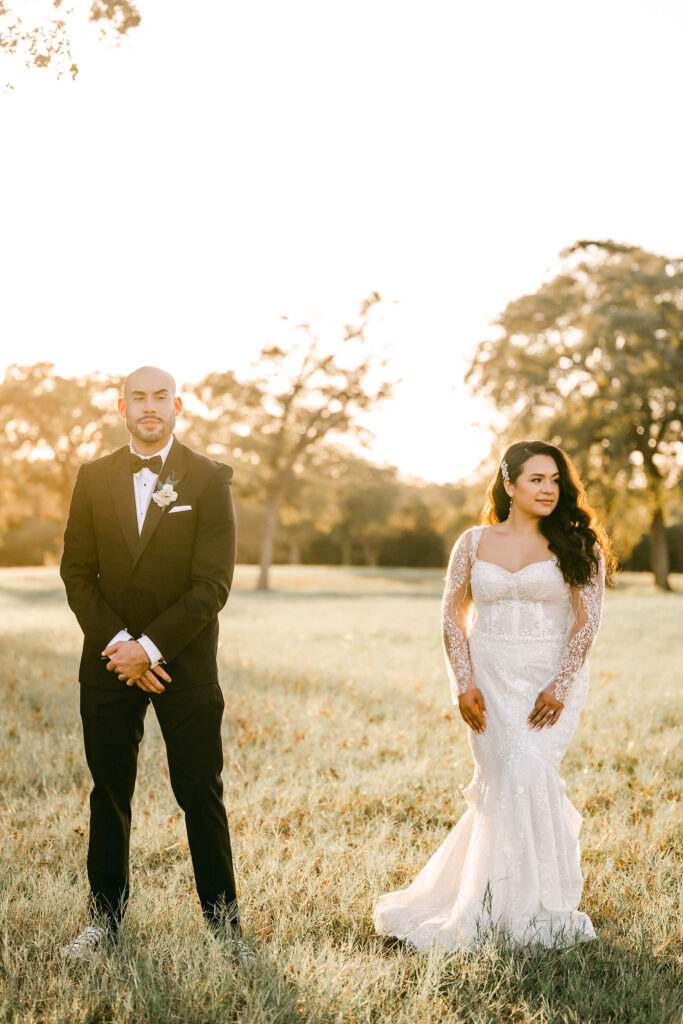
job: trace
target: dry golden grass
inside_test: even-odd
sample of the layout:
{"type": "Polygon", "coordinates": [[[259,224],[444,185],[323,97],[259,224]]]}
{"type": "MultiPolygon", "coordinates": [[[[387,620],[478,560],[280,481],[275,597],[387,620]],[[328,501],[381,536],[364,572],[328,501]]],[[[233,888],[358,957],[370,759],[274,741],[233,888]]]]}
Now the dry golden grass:
{"type": "Polygon", "coordinates": [[[80,638],[54,569],[0,571],[0,922],[0,1020],[23,1022],[321,1022],[456,1022],[516,1024],[611,1022],[667,1024],[681,1017],[681,828],[680,629],[683,594],[660,595],[641,577],[624,577],[607,598],[603,629],[592,656],[592,692],[563,769],[570,798],[584,815],[582,842],[586,886],[582,906],[593,918],[600,940],[566,952],[529,957],[490,946],[469,954],[407,954],[374,935],[369,911],[376,894],[410,881],[465,809],[459,790],[470,780],[471,764],[464,728],[449,702],[439,638],[439,572],[285,568],[274,570],[274,593],[251,592],[254,570],[244,567],[222,618],[221,667],[225,702],[226,795],[247,936],[259,955],[249,970],[236,965],[204,930],[194,891],[183,822],[169,788],[163,744],[152,712],[148,716],[135,800],[132,845],[133,896],[120,943],[108,956],[85,962],[62,962],[58,948],[84,924],[88,778],[82,748],[75,675],[80,638]]]}

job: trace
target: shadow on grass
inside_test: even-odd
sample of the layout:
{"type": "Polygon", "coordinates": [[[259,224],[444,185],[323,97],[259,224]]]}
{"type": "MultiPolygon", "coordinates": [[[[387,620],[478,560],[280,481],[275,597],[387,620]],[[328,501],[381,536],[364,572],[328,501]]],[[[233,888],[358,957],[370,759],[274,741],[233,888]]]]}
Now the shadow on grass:
{"type": "Polygon", "coordinates": [[[463,955],[445,958],[439,989],[464,1021],[482,1020],[482,1011],[491,1012],[492,993],[496,993],[496,1003],[510,1008],[488,1018],[510,1024],[518,1018],[513,1008],[525,1009],[530,1018],[552,1024],[649,1024],[678,1024],[683,1003],[683,983],[673,957],[658,957],[649,949],[646,937],[642,935],[624,940],[601,939],[562,951],[545,951],[534,956],[519,951],[485,952],[478,970],[463,970],[463,955]]]}
{"type": "Polygon", "coordinates": [[[27,604],[41,604],[55,602],[62,604],[66,607],[67,603],[65,593],[63,586],[57,586],[46,589],[37,587],[31,588],[24,588],[4,585],[0,587],[0,597],[8,600],[21,602],[27,604]]]}
{"type": "MultiPolygon", "coordinates": [[[[415,590],[399,589],[384,590],[350,589],[346,590],[318,589],[295,590],[284,587],[271,586],[266,592],[253,589],[234,589],[233,601],[236,595],[240,601],[247,599],[253,600],[288,599],[298,601],[320,599],[366,599],[389,598],[399,599],[414,598],[428,598],[433,599],[440,596],[440,590],[428,591],[424,589],[415,590]]],[[[61,586],[51,589],[0,587],[0,600],[35,606],[55,603],[68,608],[64,590],[61,586]]],[[[230,604],[224,610],[229,613],[230,604]]]]}
{"type": "Polygon", "coordinates": [[[98,983],[94,986],[89,976],[93,966],[73,962],[68,968],[76,989],[82,988],[81,1003],[83,1010],[78,1019],[91,1024],[166,1024],[170,1021],[197,1024],[240,1021],[256,1024],[323,1024],[324,1018],[308,1007],[307,993],[265,949],[257,948],[255,958],[244,963],[226,948],[216,962],[215,953],[211,958],[211,964],[201,963],[201,949],[187,951],[179,947],[176,956],[168,946],[161,950],[147,949],[125,939],[115,948],[110,950],[104,961],[99,960],[98,983]]]}
{"type": "Polygon", "coordinates": [[[546,950],[534,955],[520,950],[507,950],[487,945],[475,951],[448,954],[437,950],[419,952],[412,950],[401,941],[390,937],[378,937],[370,941],[371,952],[384,958],[408,958],[415,972],[415,982],[428,971],[436,981],[438,995],[450,1005],[451,1011],[447,1019],[460,1024],[514,1024],[518,1021],[537,1021],[541,1024],[680,1024],[683,1007],[683,977],[673,955],[658,956],[651,950],[646,936],[642,933],[619,939],[603,938],[562,950],[546,950]]]}
{"type": "Polygon", "coordinates": [[[239,596],[239,600],[248,599],[268,600],[273,599],[285,599],[298,601],[316,599],[327,599],[342,600],[347,599],[360,600],[390,599],[404,601],[408,599],[413,600],[419,598],[434,601],[441,598],[441,590],[428,591],[422,590],[409,591],[405,590],[378,590],[374,591],[362,590],[315,590],[297,591],[285,589],[270,588],[266,591],[248,590],[235,591],[239,596]]]}

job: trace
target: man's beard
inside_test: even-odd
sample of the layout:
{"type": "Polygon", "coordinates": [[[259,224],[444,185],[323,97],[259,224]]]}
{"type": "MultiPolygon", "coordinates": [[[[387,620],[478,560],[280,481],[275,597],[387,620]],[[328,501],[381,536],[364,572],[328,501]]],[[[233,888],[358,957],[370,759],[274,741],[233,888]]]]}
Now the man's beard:
{"type": "MultiPolygon", "coordinates": [[[[170,435],[174,429],[176,417],[173,413],[169,420],[160,420],[154,424],[149,426],[142,426],[139,421],[127,421],[127,426],[130,433],[139,440],[146,443],[154,443],[170,435]]],[[[151,417],[141,417],[141,419],[148,419],[151,417]]]]}

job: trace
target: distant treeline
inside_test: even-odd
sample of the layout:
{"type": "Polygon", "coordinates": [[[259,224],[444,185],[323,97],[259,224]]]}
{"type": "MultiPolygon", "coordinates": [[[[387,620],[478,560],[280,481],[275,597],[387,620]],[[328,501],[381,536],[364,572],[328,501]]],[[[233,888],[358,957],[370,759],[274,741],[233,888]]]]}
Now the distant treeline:
{"type": "MultiPolygon", "coordinates": [[[[375,465],[361,455],[365,414],[393,397],[393,382],[385,380],[386,364],[366,340],[380,296],[375,291],[363,301],[353,322],[341,326],[338,337],[323,344],[309,324],[293,325],[289,347],[264,346],[251,379],[238,379],[231,370],[218,370],[183,390],[188,402],[178,430],[191,446],[234,467],[234,493],[239,515],[238,558],[260,564],[259,586],[266,587],[271,561],[443,567],[455,537],[479,519],[486,487],[508,442],[529,437],[559,445],[571,456],[625,568],[651,570],[659,587],[670,590],[669,571],[682,571],[683,499],[680,486],[683,452],[683,261],[610,241],[580,241],[560,254],[559,273],[532,293],[513,300],[495,320],[490,337],[478,345],[465,379],[473,393],[488,401],[503,424],[491,454],[470,480],[441,486],[401,477],[395,468],[375,465]]],[[[122,381],[97,374],[72,379],[58,376],[50,364],[9,368],[0,386],[0,464],[2,480],[0,563],[33,564],[58,558],[64,520],[78,465],[126,442],[127,436],[115,407],[122,381]]]]}
{"type": "MultiPolygon", "coordinates": [[[[297,524],[279,525],[274,548],[274,563],[445,568],[454,538],[476,519],[476,502],[483,494],[483,487],[419,484],[402,480],[395,472],[377,467],[377,477],[393,476],[393,486],[382,485],[383,501],[377,505],[377,516],[372,515],[373,494],[365,492],[368,502],[364,518],[355,525],[351,519],[329,525],[302,516],[297,524]]],[[[56,496],[16,512],[0,534],[0,566],[52,564],[60,555],[64,522],[56,503],[56,496]]],[[[238,518],[238,560],[242,563],[259,564],[264,511],[252,507],[242,492],[238,473],[233,484],[238,518]]],[[[623,569],[644,572],[650,569],[649,537],[646,532],[622,561],[623,569]]],[[[667,529],[672,572],[683,572],[683,523],[677,523],[667,529]]],[[[331,520],[335,510],[358,504],[358,495],[351,488],[348,493],[329,493],[331,520]]],[[[363,472],[371,476],[376,467],[360,462],[363,472]]]]}
{"type": "MultiPolygon", "coordinates": [[[[402,477],[394,467],[379,466],[337,444],[319,444],[313,457],[295,469],[287,497],[283,501],[273,547],[273,561],[282,563],[444,567],[456,536],[479,518],[491,465],[483,469],[472,482],[439,485],[402,477]]],[[[11,369],[0,388],[6,414],[14,402],[14,418],[7,419],[2,449],[1,566],[52,564],[60,557],[63,530],[73,483],[80,462],[100,456],[127,442],[127,433],[114,408],[121,380],[102,377],[60,378],[48,364],[11,369]]],[[[229,450],[220,418],[204,416],[198,405],[178,421],[178,434],[185,442],[234,466],[233,490],[238,516],[238,560],[244,563],[260,563],[265,515],[264,490],[259,480],[260,460],[244,441],[229,450]]],[[[628,548],[622,541],[621,551],[623,568],[639,570],[649,569],[649,539],[643,522],[628,548]]],[[[683,524],[676,524],[667,529],[672,571],[683,571],[683,524]]]]}
{"type": "MultiPolygon", "coordinates": [[[[288,423],[282,432],[277,408],[264,415],[259,404],[262,397],[252,386],[249,393],[227,372],[181,390],[188,404],[177,425],[177,436],[190,446],[234,467],[233,490],[238,516],[238,560],[259,564],[275,485],[280,485],[272,556],[276,561],[338,564],[442,566],[455,535],[469,525],[478,510],[468,507],[469,491],[466,486],[430,484],[402,478],[396,468],[376,465],[337,442],[332,431],[312,430],[311,421],[326,423],[327,413],[317,395],[311,412],[287,409],[288,423]],[[315,441],[305,448],[299,441],[302,435],[315,441]],[[281,455],[288,450],[295,453],[287,463],[281,455]]],[[[128,434],[115,406],[123,381],[97,374],[74,378],[60,377],[49,363],[25,367],[11,366],[0,386],[0,413],[4,427],[0,450],[3,500],[0,509],[0,565],[50,564],[58,560],[72,488],[80,464],[105,454],[128,442],[128,434]]],[[[347,406],[341,426],[348,432],[350,415],[347,406]]],[[[333,367],[325,365],[326,387],[331,382],[333,367]]],[[[312,402],[313,387],[308,387],[308,402],[312,402]]]]}
{"type": "MultiPolygon", "coordinates": [[[[435,523],[444,512],[441,500],[430,505],[433,490],[441,490],[445,504],[455,490],[404,483],[397,477],[394,487],[383,487],[382,505],[374,516],[371,507],[372,495],[366,493],[369,508],[356,529],[351,521],[326,524],[301,515],[296,524],[279,525],[275,543],[274,562],[281,563],[443,567],[448,557],[449,547],[458,527],[451,525],[444,536],[435,523]]],[[[47,500],[41,508],[34,504],[7,524],[0,538],[0,564],[5,566],[53,563],[59,558],[64,524],[53,500],[47,500]]],[[[264,511],[253,507],[242,493],[238,473],[233,481],[238,525],[238,562],[259,564],[264,511]]],[[[336,509],[355,503],[356,496],[351,490],[347,496],[337,490],[336,494],[329,493],[330,521],[336,509]]],[[[320,488],[321,513],[325,513],[323,488],[320,488]]],[[[366,473],[373,471],[367,463],[363,467],[366,473]]],[[[450,522],[458,518],[455,512],[450,522]]]]}

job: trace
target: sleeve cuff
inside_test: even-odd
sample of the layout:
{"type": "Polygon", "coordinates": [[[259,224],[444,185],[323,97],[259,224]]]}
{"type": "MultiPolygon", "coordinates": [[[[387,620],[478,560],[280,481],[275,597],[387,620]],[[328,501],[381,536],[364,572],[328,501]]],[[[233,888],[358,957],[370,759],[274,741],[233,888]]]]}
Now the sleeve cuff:
{"type": "Polygon", "coordinates": [[[150,638],[143,634],[136,640],[143,648],[147,654],[150,660],[150,667],[154,668],[164,660],[162,654],[150,638]]]}
{"type": "Polygon", "coordinates": [[[109,647],[118,642],[132,640],[133,638],[129,632],[125,629],[122,629],[111,639],[107,647],[109,647]]]}

